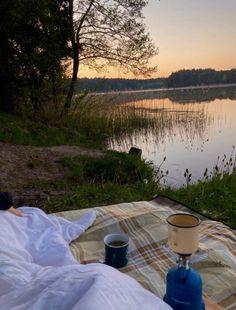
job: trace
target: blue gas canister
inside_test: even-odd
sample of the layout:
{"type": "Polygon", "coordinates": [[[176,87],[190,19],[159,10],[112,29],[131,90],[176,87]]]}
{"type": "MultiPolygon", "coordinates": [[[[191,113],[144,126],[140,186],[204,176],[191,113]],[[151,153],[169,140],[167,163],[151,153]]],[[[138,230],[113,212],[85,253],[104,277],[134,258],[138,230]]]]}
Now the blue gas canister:
{"type": "Polygon", "coordinates": [[[205,305],[202,301],[202,281],[200,276],[198,272],[192,268],[187,268],[184,266],[178,266],[171,268],[168,272],[166,279],[167,283],[166,294],[163,300],[168,304],[175,310],[201,310],[205,309],[205,305]]]}

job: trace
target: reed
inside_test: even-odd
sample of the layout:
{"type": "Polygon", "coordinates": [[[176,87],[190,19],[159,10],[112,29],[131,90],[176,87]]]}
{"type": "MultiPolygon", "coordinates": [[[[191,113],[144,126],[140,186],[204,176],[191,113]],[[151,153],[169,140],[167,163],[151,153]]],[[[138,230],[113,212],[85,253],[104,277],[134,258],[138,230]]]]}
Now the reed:
{"type": "Polygon", "coordinates": [[[236,159],[235,148],[233,145],[232,152],[228,158],[225,154],[222,158],[218,157],[218,160],[212,171],[206,169],[201,179],[194,184],[190,184],[191,178],[192,177],[191,173],[187,168],[185,172],[186,185],[178,189],[167,188],[161,191],[165,194],[188,205],[197,211],[212,218],[223,222],[235,228],[236,228],[236,159]]]}
{"type": "MultiPolygon", "coordinates": [[[[75,162],[66,163],[71,171],[71,189],[68,194],[60,198],[50,201],[47,212],[59,211],[67,208],[90,207],[125,201],[142,200],[149,200],[156,194],[165,194],[186,204],[202,213],[236,227],[236,168],[235,147],[229,157],[219,158],[211,172],[206,169],[201,179],[195,184],[191,184],[192,174],[187,168],[185,174],[186,186],[178,189],[167,188],[159,185],[160,180],[168,175],[168,171],[162,171],[162,163],[154,170],[153,164],[145,162],[139,163],[129,162],[129,159],[121,157],[126,155],[111,155],[105,160],[97,161],[78,158],[75,162]],[[141,179],[132,179],[130,173],[132,169],[137,172],[136,177],[142,170],[141,179]],[[115,168],[112,166],[115,161],[115,168]]],[[[42,114],[36,118],[27,115],[19,116],[0,113],[0,141],[41,146],[65,144],[81,145],[99,148],[107,148],[115,138],[118,144],[133,135],[142,133],[144,137],[149,130],[158,144],[167,133],[174,138],[176,123],[182,131],[201,135],[207,123],[212,120],[205,115],[203,110],[197,112],[191,104],[178,113],[168,113],[170,110],[160,109],[153,111],[152,107],[146,108],[144,102],[140,102],[138,107],[134,103],[123,104],[125,103],[116,104],[111,101],[107,102],[100,98],[90,96],[85,98],[82,103],[80,99],[74,101],[73,109],[70,114],[62,118],[58,114],[51,117],[47,106],[47,117],[42,114]]],[[[39,165],[41,163],[31,162],[29,166],[39,165]]]]}

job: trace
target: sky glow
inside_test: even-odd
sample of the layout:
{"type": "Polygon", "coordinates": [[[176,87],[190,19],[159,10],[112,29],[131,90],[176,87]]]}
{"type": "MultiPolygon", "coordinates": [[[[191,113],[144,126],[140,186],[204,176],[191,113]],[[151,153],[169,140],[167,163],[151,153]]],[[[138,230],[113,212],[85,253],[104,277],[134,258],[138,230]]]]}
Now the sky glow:
{"type": "MultiPolygon", "coordinates": [[[[159,53],[156,57],[152,59],[152,63],[158,66],[158,71],[151,77],[165,77],[170,74],[181,69],[204,68],[212,68],[218,70],[226,70],[236,67],[236,0],[151,0],[146,8],[144,12],[146,25],[152,39],[159,49],[159,53]]],[[[106,71],[98,72],[82,67],[80,73],[80,77],[105,77],[128,78],[133,78],[132,74],[124,74],[120,68],[110,68],[106,71]]]]}

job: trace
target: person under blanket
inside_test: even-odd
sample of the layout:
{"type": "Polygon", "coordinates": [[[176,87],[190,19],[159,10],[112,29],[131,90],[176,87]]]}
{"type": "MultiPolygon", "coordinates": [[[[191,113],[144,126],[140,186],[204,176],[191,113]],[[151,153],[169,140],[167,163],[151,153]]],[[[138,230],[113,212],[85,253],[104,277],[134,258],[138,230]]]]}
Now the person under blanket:
{"type": "MultiPolygon", "coordinates": [[[[7,310],[101,310],[144,310],[172,310],[165,302],[144,288],[134,279],[114,268],[98,262],[82,264],[77,260],[70,248],[70,243],[79,237],[87,229],[94,224],[97,214],[97,209],[89,210],[76,220],[71,221],[59,216],[47,214],[42,210],[32,207],[22,206],[20,209],[25,216],[13,216],[8,212],[1,211],[0,222],[1,231],[0,238],[0,310],[7,310]]],[[[93,238],[87,242],[94,242],[93,238]]]]}
{"type": "Polygon", "coordinates": [[[15,209],[13,205],[13,201],[12,194],[9,192],[0,192],[0,210],[8,211],[9,212],[17,216],[23,216],[23,215],[22,211],[15,209]]]}

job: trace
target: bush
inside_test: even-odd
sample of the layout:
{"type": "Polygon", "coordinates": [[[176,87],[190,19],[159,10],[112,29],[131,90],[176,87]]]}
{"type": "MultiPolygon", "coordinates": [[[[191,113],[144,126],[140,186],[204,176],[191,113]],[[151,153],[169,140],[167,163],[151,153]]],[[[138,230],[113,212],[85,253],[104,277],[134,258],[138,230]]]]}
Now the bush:
{"type": "Polygon", "coordinates": [[[104,157],[100,158],[78,157],[71,159],[65,158],[62,163],[72,169],[72,175],[73,179],[79,182],[84,181],[91,183],[99,183],[112,182],[118,184],[134,184],[138,182],[147,181],[152,181],[154,172],[152,166],[148,164],[142,159],[136,156],[133,156],[126,153],[121,153],[113,151],[107,151],[104,157]]]}

